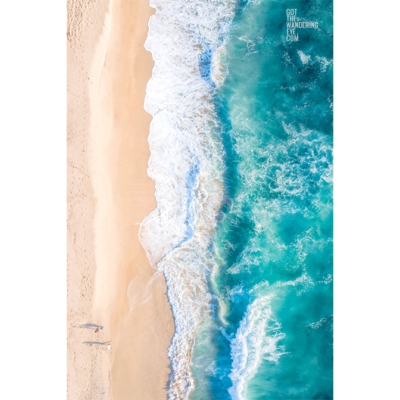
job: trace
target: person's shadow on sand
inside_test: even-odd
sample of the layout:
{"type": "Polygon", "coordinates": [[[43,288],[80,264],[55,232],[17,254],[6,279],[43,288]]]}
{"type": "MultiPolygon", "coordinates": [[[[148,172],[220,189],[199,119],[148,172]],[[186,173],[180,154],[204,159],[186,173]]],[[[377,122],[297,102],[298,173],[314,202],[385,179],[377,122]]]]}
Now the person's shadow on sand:
{"type": "Polygon", "coordinates": [[[89,342],[83,342],[84,344],[91,345],[95,344],[100,345],[109,345],[110,343],[110,341],[102,342],[93,342],[87,341],[89,342]]]}
{"type": "Polygon", "coordinates": [[[87,324],[75,325],[74,328],[92,329],[94,330],[98,328],[101,328],[101,326],[99,325],[89,323],[85,323],[87,324]]]}

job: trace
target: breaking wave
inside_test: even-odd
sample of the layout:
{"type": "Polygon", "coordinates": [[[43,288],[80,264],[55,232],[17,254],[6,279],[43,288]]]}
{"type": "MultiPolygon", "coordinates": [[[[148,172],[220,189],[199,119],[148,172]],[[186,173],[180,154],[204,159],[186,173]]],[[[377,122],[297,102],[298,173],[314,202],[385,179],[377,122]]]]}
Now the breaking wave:
{"type": "Polygon", "coordinates": [[[229,1],[178,1],[150,0],[150,5],[156,9],[155,15],[150,18],[148,36],[144,46],[152,53],[155,64],[147,89],[144,109],[153,116],[149,136],[150,156],[148,174],[155,182],[156,209],[144,219],[140,227],[139,237],[149,259],[151,265],[164,273],[168,289],[168,297],[172,307],[176,330],[168,352],[172,365],[169,393],[169,399],[187,399],[193,386],[190,365],[195,334],[204,314],[208,312],[211,296],[208,291],[207,280],[214,263],[211,248],[211,236],[215,227],[217,214],[223,197],[223,160],[224,152],[219,133],[219,123],[212,102],[213,90],[225,79],[220,67],[220,59],[223,54],[224,40],[233,17],[234,3],[229,1]]]}

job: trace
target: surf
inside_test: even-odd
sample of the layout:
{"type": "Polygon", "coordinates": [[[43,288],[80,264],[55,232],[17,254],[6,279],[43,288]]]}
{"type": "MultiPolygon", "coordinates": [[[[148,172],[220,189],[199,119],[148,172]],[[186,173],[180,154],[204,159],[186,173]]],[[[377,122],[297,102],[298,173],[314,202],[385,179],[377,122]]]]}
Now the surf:
{"type": "Polygon", "coordinates": [[[187,399],[194,385],[190,367],[196,332],[204,316],[209,313],[212,297],[208,289],[209,274],[215,264],[212,248],[212,237],[223,196],[224,151],[219,132],[220,126],[212,100],[213,93],[218,82],[218,74],[213,67],[213,56],[219,53],[233,16],[233,3],[220,1],[175,1],[151,0],[149,5],[157,10],[150,19],[148,36],[144,47],[151,52],[154,60],[153,74],[147,86],[144,108],[153,116],[150,128],[149,143],[151,154],[149,161],[148,175],[154,180],[157,208],[144,219],[140,227],[139,237],[152,266],[164,273],[168,289],[167,293],[175,321],[175,332],[168,354],[171,360],[172,370],[168,393],[169,399],[187,399]]]}

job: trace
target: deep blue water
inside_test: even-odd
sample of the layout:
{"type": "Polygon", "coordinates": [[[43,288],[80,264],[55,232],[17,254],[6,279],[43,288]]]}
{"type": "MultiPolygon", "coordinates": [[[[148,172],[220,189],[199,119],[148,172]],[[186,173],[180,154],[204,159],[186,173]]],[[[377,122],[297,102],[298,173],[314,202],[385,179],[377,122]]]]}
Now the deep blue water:
{"type": "Polygon", "coordinates": [[[223,68],[228,74],[222,85],[215,90],[214,100],[220,121],[225,154],[225,200],[214,241],[214,252],[217,264],[210,281],[210,290],[214,296],[214,310],[212,317],[205,319],[198,332],[194,349],[192,370],[196,388],[190,393],[190,399],[229,399],[268,400],[333,399],[333,107],[333,1],[259,1],[238,3],[222,60],[223,68]],[[299,21],[318,22],[318,28],[297,28],[298,41],[287,41],[287,9],[295,11],[299,21]]]}

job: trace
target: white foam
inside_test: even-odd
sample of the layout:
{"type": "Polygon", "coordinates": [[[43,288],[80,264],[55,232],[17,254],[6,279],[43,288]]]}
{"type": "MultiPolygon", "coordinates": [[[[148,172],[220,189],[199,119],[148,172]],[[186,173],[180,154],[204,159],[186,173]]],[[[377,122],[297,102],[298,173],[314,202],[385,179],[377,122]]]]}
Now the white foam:
{"type": "Polygon", "coordinates": [[[256,266],[260,265],[261,256],[258,249],[257,244],[256,238],[251,238],[248,244],[237,259],[237,261],[225,272],[231,274],[237,274],[245,272],[251,272],[252,266],[256,266]]]}
{"type": "Polygon", "coordinates": [[[226,62],[225,57],[225,49],[226,51],[225,43],[221,44],[213,54],[212,61],[211,77],[216,87],[219,87],[225,80],[229,73],[229,71],[225,63],[226,62]]]}
{"type": "Polygon", "coordinates": [[[328,60],[328,59],[324,57],[317,56],[315,57],[320,64],[321,72],[323,72],[323,73],[327,71],[327,67],[331,66],[333,64],[333,60],[328,60]]]}
{"type": "Polygon", "coordinates": [[[329,327],[332,331],[333,329],[333,325],[331,322],[333,318],[333,315],[329,316],[331,317],[327,317],[323,318],[316,322],[312,323],[311,322],[308,326],[313,329],[318,329],[325,325],[325,324],[329,324],[329,327]]]}
{"type": "Polygon", "coordinates": [[[264,296],[258,298],[248,306],[235,337],[231,342],[232,371],[229,376],[233,384],[229,391],[233,400],[244,400],[244,395],[245,385],[256,373],[258,368],[263,360],[267,360],[277,363],[280,357],[285,354],[283,346],[278,345],[279,341],[285,338],[285,334],[280,331],[280,324],[273,318],[270,303],[270,296],[264,296]]]}
{"type": "Polygon", "coordinates": [[[297,51],[299,56],[301,60],[304,65],[307,65],[311,57],[309,54],[308,57],[305,53],[299,50],[297,51]]]}
{"type": "Polygon", "coordinates": [[[331,274],[326,275],[328,276],[323,277],[323,280],[317,282],[319,283],[328,284],[332,282],[333,278],[331,274]]]}
{"type": "Polygon", "coordinates": [[[173,372],[170,383],[169,399],[187,399],[193,385],[190,366],[195,333],[204,313],[208,311],[211,297],[207,289],[207,280],[214,263],[209,247],[217,213],[223,197],[223,147],[218,138],[218,123],[211,99],[216,82],[221,82],[224,74],[213,69],[212,62],[220,67],[223,43],[233,16],[233,1],[208,1],[200,0],[184,1],[150,0],[150,5],[156,9],[155,15],[150,18],[148,35],[145,46],[152,54],[155,63],[152,76],[147,86],[145,108],[153,117],[150,128],[149,141],[151,156],[149,162],[148,174],[155,181],[157,208],[142,221],[139,234],[141,242],[153,267],[164,272],[168,288],[168,297],[172,307],[176,330],[168,354],[171,359],[173,372]]]}

